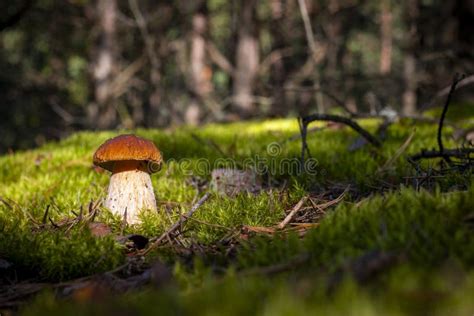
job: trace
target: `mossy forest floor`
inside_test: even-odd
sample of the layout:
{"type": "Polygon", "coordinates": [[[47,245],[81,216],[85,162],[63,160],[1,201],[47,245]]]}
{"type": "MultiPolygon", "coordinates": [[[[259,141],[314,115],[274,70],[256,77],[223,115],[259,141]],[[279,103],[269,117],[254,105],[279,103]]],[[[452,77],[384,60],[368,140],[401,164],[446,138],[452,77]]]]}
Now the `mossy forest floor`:
{"type": "MultiPolygon", "coordinates": [[[[313,159],[310,172],[303,172],[297,167],[301,153],[298,125],[295,119],[215,125],[193,128],[78,133],[58,143],[50,143],[37,149],[0,156],[0,315],[16,311],[27,315],[104,314],[257,315],[474,315],[474,192],[472,170],[438,172],[443,166],[439,159],[422,161],[417,171],[405,158],[424,149],[436,148],[436,125],[403,120],[390,126],[381,149],[366,145],[354,151],[347,150],[358,136],[351,129],[332,124],[308,134],[308,143],[313,159]],[[118,134],[130,132],[153,140],[162,151],[166,161],[161,171],[152,177],[159,208],[158,213],[143,213],[143,224],[126,227],[99,205],[104,196],[110,175],[92,166],[92,154],[103,141],[118,134]],[[235,165],[239,167],[258,160],[263,188],[259,193],[243,193],[230,198],[212,192],[208,184],[212,168],[235,165]],[[116,240],[118,236],[139,235],[151,238],[160,236],[206,192],[211,192],[210,197],[174,235],[144,256],[116,240]],[[304,196],[307,202],[283,230],[276,227],[304,196]],[[95,213],[93,221],[109,232],[100,237],[91,233],[91,212],[95,213]]],[[[454,128],[445,127],[445,147],[456,148],[461,144],[453,138],[454,128]]],[[[374,133],[380,120],[360,120],[362,126],[374,133]]],[[[472,117],[456,122],[460,127],[472,126],[472,117]]]]}

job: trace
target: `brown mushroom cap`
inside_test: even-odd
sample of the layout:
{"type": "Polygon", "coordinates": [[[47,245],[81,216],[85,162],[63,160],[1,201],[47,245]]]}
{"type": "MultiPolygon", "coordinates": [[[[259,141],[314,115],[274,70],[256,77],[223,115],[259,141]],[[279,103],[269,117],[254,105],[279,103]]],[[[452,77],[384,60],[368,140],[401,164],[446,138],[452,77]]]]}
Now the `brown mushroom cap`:
{"type": "MultiPolygon", "coordinates": [[[[142,161],[153,164],[157,166],[161,163],[162,159],[160,152],[153,142],[134,135],[121,135],[110,139],[103,143],[96,151],[93,157],[93,164],[112,172],[116,162],[135,161],[142,161]]],[[[158,168],[154,167],[155,168],[148,168],[148,172],[151,173],[158,171],[158,168]]]]}

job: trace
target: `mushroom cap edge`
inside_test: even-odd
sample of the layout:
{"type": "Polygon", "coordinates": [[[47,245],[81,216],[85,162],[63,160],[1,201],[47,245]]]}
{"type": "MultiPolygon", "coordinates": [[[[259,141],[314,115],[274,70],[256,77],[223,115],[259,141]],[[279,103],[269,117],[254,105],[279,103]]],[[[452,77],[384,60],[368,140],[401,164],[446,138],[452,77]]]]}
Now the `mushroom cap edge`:
{"type": "Polygon", "coordinates": [[[132,134],[123,134],[107,140],[95,151],[93,158],[93,164],[107,170],[112,172],[115,162],[120,161],[145,161],[149,164],[154,164],[155,167],[147,168],[151,174],[159,170],[156,166],[161,165],[162,159],[160,151],[152,141],[142,138],[132,134]]]}

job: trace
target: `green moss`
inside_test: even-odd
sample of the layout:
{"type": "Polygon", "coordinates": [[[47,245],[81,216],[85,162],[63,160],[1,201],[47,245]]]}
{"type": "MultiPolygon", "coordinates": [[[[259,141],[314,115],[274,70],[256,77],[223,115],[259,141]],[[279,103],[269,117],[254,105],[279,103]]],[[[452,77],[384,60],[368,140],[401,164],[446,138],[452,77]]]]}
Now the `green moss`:
{"type": "MultiPolygon", "coordinates": [[[[377,150],[368,145],[354,152],[349,152],[348,148],[358,136],[350,129],[325,129],[308,134],[308,142],[316,167],[311,174],[301,174],[301,169],[287,163],[298,163],[301,151],[296,120],[274,120],[270,121],[210,125],[199,128],[184,127],[176,129],[78,133],[60,142],[48,144],[38,149],[10,154],[0,158],[0,198],[7,203],[0,202],[0,257],[46,280],[61,280],[93,274],[116,267],[126,259],[123,250],[110,238],[93,238],[82,223],[71,229],[39,229],[34,222],[41,222],[47,207],[53,221],[74,217],[81,207],[86,210],[90,202],[104,197],[110,175],[93,169],[91,160],[95,149],[105,140],[120,133],[132,132],[153,140],[161,150],[165,158],[164,168],[152,178],[159,205],[158,213],[144,213],[142,225],[127,227],[124,233],[137,233],[151,237],[160,235],[191,207],[197,195],[197,191],[191,180],[197,177],[208,181],[213,168],[232,165],[241,166],[257,162],[265,184],[271,184],[272,189],[256,194],[242,194],[231,198],[214,194],[185,224],[182,240],[215,247],[215,254],[203,254],[185,262],[172,250],[160,250],[154,253],[173,266],[178,285],[165,291],[145,291],[121,298],[130,305],[130,311],[149,312],[153,302],[159,302],[164,314],[170,311],[188,314],[203,306],[201,314],[307,314],[310,310],[325,314],[348,314],[355,309],[358,315],[379,315],[385,306],[390,306],[389,314],[397,315],[416,310],[418,302],[397,308],[395,301],[413,290],[393,281],[404,275],[421,291],[437,287],[422,278],[431,278],[448,282],[435,267],[451,260],[457,262],[464,274],[462,289],[472,291],[474,255],[474,241],[471,228],[464,219],[474,210],[474,194],[471,172],[461,175],[447,175],[438,181],[438,189],[431,192],[405,187],[406,177],[414,174],[412,167],[405,161],[406,156],[422,149],[436,147],[436,124],[417,125],[406,119],[390,127],[382,148],[377,150]],[[337,207],[329,209],[320,224],[303,238],[293,235],[277,235],[273,237],[254,237],[238,246],[235,254],[228,257],[220,240],[243,226],[272,226],[280,222],[286,211],[311,189],[322,192],[336,184],[354,189],[337,207]],[[361,255],[376,250],[400,254],[408,264],[407,272],[400,270],[362,289],[351,281],[342,284],[333,296],[327,298],[324,285],[327,276],[361,255]],[[301,254],[309,256],[309,260],[301,269],[270,279],[258,276],[242,278],[234,276],[238,271],[288,262],[301,254]],[[405,152],[386,166],[412,132],[414,137],[405,152]],[[467,192],[446,193],[460,187],[470,187],[467,192]],[[215,276],[215,268],[226,271],[224,276],[215,276]],[[382,186],[391,188],[390,192],[381,191],[382,186]],[[389,289],[379,295],[379,288],[389,289]]],[[[446,295],[436,306],[436,312],[453,304],[460,308],[472,308],[459,290],[446,295]]],[[[115,234],[121,234],[121,220],[101,208],[97,220],[109,224],[115,234]]],[[[107,298],[111,305],[87,305],[79,309],[83,313],[120,310],[114,299],[107,298]]],[[[39,311],[55,311],[59,303],[46,294],[33,305],[39,311]]],[[[380,122],[376,120],[362,120],[363,126],[373,132],[380,122]]],[[[60,311],[75,311],[76,305],[60,304],[60,311]]],[[[438,161],[422,163],[425,168],[438,167],[438,161]]],[[[451,137],[446,137],[446,147],[456,146],[451,137]]],[[[449,136],[452,130],[446,127],[445,135],[449,136]]]]}
{"type": "Polygon", "coordinates": [[[32,227],[22,215],[10,211],[7,216],[4,212],[0,218],[0,234],[2,238],[0,245],[0,256],[7,259],[20,273],[39,276],[43,279],[56,280],[63,280],[109,270],[122,263],[123,259],[122,251],[117,243],[111,238],[96,238],[91,235],[88,229],[78,226],[68,231],[50,230],[32,231],[32,227]]]}
{"type": "Polygon", "coordinates": [[[415,192],[409,189],[403,189],[399,192],[374,197],[358,205],[344,203],[329,212],[319,226],[306,236],[303,243],[295,242],[294,238],[290,238],[253,241],[250,246],[240,253],[240,263],[241,267],[265,266],[289,260],[299,253],[308,253],[311,257],[311,262],[316,266],[324,266],[332,270],[337,269],[351,258],[355,258],[373,250],[382,250],[403,255],[411,262],[423,266],[435,266],[448,259],[454,259],[469,267],[474,264],[474,240],[471,227],[463,220],[474,210],[474,191],[471,187],[470,192],[454,193],[443,193],[415,192]]]}
{"type": "Polygon", "coordinates": [[[33,315],[44,314],[53,315],[76,314],[82,315],[93,314],[109,315],[125,313],[147,315],[154,315],[158,312],[163,315],[309,315],[470,315],[474,310],[474,305],[471,298],[474,293],[474,274],[452,269],[418,270],[406,264],[386,273],[385,277],[377,280],[372,286],[368,285],[361,286],[349,278],[343,280],[336,291],[328,294],[324,280],[309,273],[303,278],[286,278],[238,277],[230,275],[218,282],[208,282],[191,291],[181,292],[175,287],[166,287],[160,290],[150,289],[117,297],[106,295],[95,297],[93,301],[75,301],[63,302],[55,300],[51,294],[45,294],[37,298],[33,304],[22,311],[22,315],[33,315]],[[462,282],[456,273],[461,274],[462,282]]]}

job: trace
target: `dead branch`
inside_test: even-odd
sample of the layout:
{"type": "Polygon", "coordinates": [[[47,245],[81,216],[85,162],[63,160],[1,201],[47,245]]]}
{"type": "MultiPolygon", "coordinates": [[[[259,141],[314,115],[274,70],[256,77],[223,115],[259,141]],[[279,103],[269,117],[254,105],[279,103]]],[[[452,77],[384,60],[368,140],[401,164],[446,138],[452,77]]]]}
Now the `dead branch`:
{"type": "Polygon", "coordinates": [[[171,227],[164,233],[161,236],[154,240],[153,239],[149,240],[153,242],[151,242],[149,247],[144,251],[143,250],[143,255],[147,254],[150,250],[160,245],[161,242],[166,238],[177,230],[183,223],[187,221],[187,219],[191,217],[199,207],[203,205],[210,196],[210,193],[206,193],[197,203],[193,205],[191,209],[183,216],[171,227]]]}
{"type": "MultiPolygon", "coordinates": [[[[322,50],[318,50],[315,39],[311,24],[310,18],[307,9],[305,0],[298,0],[298,4],[303,22],[306,36],[310,52],[311,58],[316,66],[319,62],[318,58],[317,54],[322,50]]],[[[323,99],[321,91],[316,91],[316,99],[319,112],[323,112],[323,99]]],[[[318,71],[314,69],[313,74],[316,88],[320,88],[320,75],[318,71]]]]}
{"type": "Polygon", "coordinates": [[[145,48],[152,67],[155,69],[159,69],[159,59],[156,53],[154,48],[155,42],[154,38],[150,34],[147,28],[147,22],[143,16],[138,4],[137,0],[129,0],[129,7],[133,14],[140,31],[143,40],[145,44],[145,48]]]}
{"type": "MultiPolygon", "coordinates": [[[[439,121],[438,132],[437,136],[439,149],[439,152],[442,153],[444,152],[444,147],[442,141],[442,133],[443,125],[448,108],[449,105],[451,100],[452,95],[455,90],[456,86],[465,76],[463,75],[456,74],[454,78],[450,89],[439,121]]],[[[450,161],[449,156],[443,156],[444,159],[449,163],[450,161]]]]}
{"type": "Polygon", "coordinates": [[[327,121],[338,122],[347,125],[360,134],[369,142],[376,147],[381,147],[381,142],[358,124],[354,121],[348,118],[336,115],[326,114],[313,114],[303,118],[303,124],[307,125],[314,121],[327,121]]]}
{"type": "Polygon", "coordinates": [[[421,152],[410,157],[411,160],[415,161],[426,158],[428,159],[433,158],[438,158],[451,157],[463,159],[473,159],[469,156],[474,153],[474,148],[460,148],[458,149],[445,149],[441,152],[436,150],[422,150],[421,152]]]}
{"type": "MultiPolygon", "coordinates": [[[[421,110],[425,110],[430,108],[433,107],[438,99],[450,93],[452,84],[451,85],[444,88],[437,92],[435,96],[433,97],[429,103],[422,106],[421,105],[421,110]]],[[[458,83],[454,89],[454,91],[463,87],[471,84],[474,83],[474,75],[468,75],[460,79],[458,83]]]]}
{"type": "Polygon", "coordinates": [[[316,205],[319,210],[323,210],[327,208],[340,202],[349,191],[350,187],[350,185],[348,185],[344,190],[336,199],[320,204],[316,205]]]}
{"type": "Polygon", "coordinates": [[[233,76],[235,71],[234,67],[230,61],[222,54],[214,44],[208,41],[206,44],[206,50],[208,51],[210,59],[224,72],[232,77],[233,76]]]}
{"type": "Polygon", "coordinates": [[[308,198],[308,196],[304,196],[291,210],[287,216],[284,219],[278,226],[278,229],[284,229],[286,225],[290,222],[298,211],[301,210],[302,207],[307,200],[308,198]]]}
{"type": "Polygon", "coordinates": [[[129,87],[129,83],[136,73],[142,69],[146,62],[146,61],[143,55],[122,70],[115,78],[112,83],[112,94],[115,99],[119,97],[126,92],[129,87]]]}
{"type": "Polygon", "coordinates": [[[42,224],[45,225],[47,221],[48,216],[50,207],[52,205],[48,204],[45,210],[42,220],[42,224]]]}
{"type": "Polygon", "coordinates": [[[305,153],[308,153],[308,156],[310,156],[310,153],[309,148],[307,144],[307,124],[304,123],[304,119],[302,118],[298,118],[298,122],[301,136],[302,147],[301,154],[301,168],[303,168],[304,164],[305,153]]]}
{"type": "Polygon", "coordinates": [[[259,66],[258,72],[260,76],[261,76],[268,72],[268,71],[272,65],[284,58],[290,56],[294,53],[294,49],[291,47],[288,47],[280,49],[276,49],[268,54],[262,61],[259,66]]]}
{"type": "Polygon", "coordinates": [[[310,20],[305,1],[303,0],[298,0],[299,7],[301,15],[303,20],[305,31],[306,36],[309,48],[314,59],[317,51],[317,46],[315,41],[314,38],[313,30],[312,29],[310,20]]]}
{"type": "Polygon", "coordinates": [[[449,149],[445,149],[442,140],[442,131],[446,114],[452,97],[453,92],[456,90],[456,86],[467,76],[463,75],[456,74],[451,85],[446,101],[444,105],[442,113],[439,120],[437,135],[437,139],[439,150],[423,150],[419,153],[412,156],[408,158],[408,161],[416,161],[425,158],[429,159],[432,158],[443,158],[447,163],[451,163],[451,158],[467,159],[470,164],[472,159],[470,156],[474,152],[474,148],[465,148],[449,149]]]}

